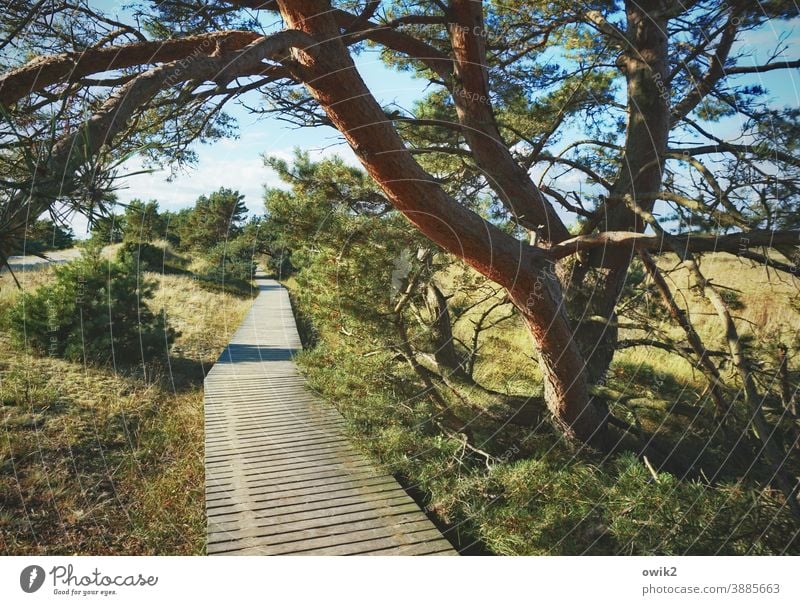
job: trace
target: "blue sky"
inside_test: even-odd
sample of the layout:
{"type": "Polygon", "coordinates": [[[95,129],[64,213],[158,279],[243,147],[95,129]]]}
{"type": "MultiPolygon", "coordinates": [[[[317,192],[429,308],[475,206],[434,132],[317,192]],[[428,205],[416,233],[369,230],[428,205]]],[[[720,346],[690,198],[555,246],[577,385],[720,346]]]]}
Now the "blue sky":
{"type": "MultiPolygon", "coordinates": [[[[226,111],[238,119],[240,136],[236,139],[226,139],[210,144],[198,144],[194,147],[198,155],[197,165],[168,182],[169,170],[134,176],[125,180],[127,188],[118,192],[120,200],[124,202],[134,198],[157,199],[163,208],[173,210],[193,203],[199,195],[224,187],[237,189],[246,196],[245,201],[252,212],[260,213],[263,209],[262,199],[263,185],[277,186],[280,182],[272,171],[263,166],[262,154],[276,155],[288,159],[298,147],[310,152],[313,158],[338,154],[355,162],[352,152],[342,141],[341,135],[333,128],[298,128],[273,118],[257,118],[238,104],[231,104],[226,111]]],[[[385,106],[394,103],[410,109],[414,101],[422,95],[426,82],[414,78],[407,74],[391,72],[383,66],[377,52],[365,52],[356,58],[359,70],[381,104],[385,106]]],[[[259,95],[252,95],[244,99],[250,105],[256,104],[259,95]]],[[[127,167],[131,173],[141,168],[136,160],[127,167]]]]}
{"type": "MultiPolygon", "coordinates": [[[[297,147],[308,151],[314,159],[337,154],[355,164],[355,157],[338,132],[331,128],[297,128],[275,118],[257,118],[236,102],[232,102],[224,110],[237,119],[239,136],[234,139],[224,139],[211,144],[194,144],[198,160],[195,165],[174,175],[169,168],[141,174],[143,164],[135,158],[121,167],[120,174],[134,174],[119,181],[117,194],[120,202],[125,203],[133,199],[157,200],[163,210],[174,210],[193,205],[198,197],[223,187],[234,189],[245,195],[245,202],[253,215],[263,213],[263,186],[282,186],[274,172],[264,166],[262,156],[268,154],[290,159],[297,147]]],[[[367,49],[355,58],[359,71],[380,103],[385,106],[395,103],[410,110],[414,100],[422,96],[427,82],[416,79],[408,74],[391,71],[384,66],[377,51],[367,49]]],[[[127,0],[94,0],[89,3],[105,13],[130,22],[130,13],[126,10],[127,0]]],[[[84,217],[75,216],[71,222],[78,238],[87,236],[87,226],[84,217]]],[[[258,106],[259,94],[250,93],[242,99],[250,106],[258,106]]],[[[265,28],[271,28],[271,24],[264,22],[265,28]]]]}
{"type": "MultiPolygon", "coordinates": [[[[222,187],[234,189],[245,195],[245,202],[252,213],[263,213],[263,187],[280,185],[276,175],[263,166],[262,153],[289,158],[297,147],[309,151],[314,158],[337,154],[354,162],[352,153],[335,130],[328,128],[299,129],[273,118],[257,119],[237,104],[231,104],[226,110],[239,121],[239,138],[223,140],[210,145],[196,144],[197,165],[168,182],[169,170],[137,175],[126,179],[117,195],[123,203],[135,198],[158,200],[163,209],[173,210],[193,204],[197,197],[222,187]]],[[[355,59],[359,70],[380,103],[384,105],[394,103],[410,109],[414,101],[423,95],[427,82],[416,79],[409,74],[391,71],[382,64],[376,51],[366,51],[355,59]]],[[[792,59],[800,57],[800,19],[774,27],[770,25],[748,35],[737,47],[754,50],[753,61],[765,62],[780,36],[789,34],[784,42],[788,48],[783,57],[792,59]]],[[[800,106],[800,79],[797,72],[782,70],[764,74],[760,77],[748,76],[750,82],[760,81],[772,94],[775,104],[800,106]]],[[[112,13],[124,13],[123,3],[113,0],[97,0],[93,4],[112,13]]],[[[709,128],[722,136],[738,130],[734,119],[709,128]]],[[[126,172],[136,172],[142,168],[137,160],[132,160],[124,167],[126,172]]],[[[77,237],[85,236],[85,225],[75,223],[77,237]]],[[[258,96],[253,94],[246,99],[250,105],[257,104],[258,96]]],[[[561,143],[565,146],[570,142],[566,140],[561,143]]]]}

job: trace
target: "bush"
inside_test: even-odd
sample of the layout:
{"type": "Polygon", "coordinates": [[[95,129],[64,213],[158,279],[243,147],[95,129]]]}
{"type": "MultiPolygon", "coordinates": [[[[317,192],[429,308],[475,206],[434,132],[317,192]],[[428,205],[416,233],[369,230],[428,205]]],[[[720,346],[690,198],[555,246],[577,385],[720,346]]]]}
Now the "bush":
{"type": "MultiPolygon", "coordinates": [[[[315,349],[307,349],[297,358],[315,392],[320,392],[342,412],[352,437],[390,472],[399,475],[426,495],[426,506],[444,523],[457,527],[461,546],[481,545],[491,553],[506,555],[735,555],[800,554],[797,525],[778,491],[735,481],[719,481],[712,485],[662,472],[654,476],[641,461],[629,453],[601,457],[579,452],[545,427],[493,430],[488,437],[478,414],[469,424],[476,443],[496,459],[489,470],[480,456],[470,454],[459,439],[437,433],[430,421],[437,410],[421,397],[409,369],[394,367],[391,353],[365,356],[358,340],[340,337],[328,326],[315,349]]],[[[307,305],[303,307],[319,316],[324,307],[307,305]]]]}
{"type": "Polygon", "coordinates": [[[134,198],[126,207],[122,222],[123,236],[124,241],[143,242],[148,242],[158,238],[164,238],[166,231],[166,222],[159,212],[159,204],[154,199],[146,203],[134,198]]]}
{"type": "Polygon", "coordinates": [[[130,264],[138,267],[140,271],[160,271],[164,264],[165,254],[165,249],[146,242],[127,241],[122,244],[117,255],[117,260],[124,264],[130,264]]]}
{"type": "Polygon", "coordinates": [[[244,200],[244,196],[235,191],[225,188],[221,188],[208,196],[202,195],[197,201],[193,209],[180,219],[177,226],[182,247],[198,250],[206,250],[220,242],[234,238],[241,233],[247,210],[244,200]]]}
{"type": "Polygon", "coordinates": [[[257,295],[258,291],[254,288],[252,283],[238,280],[233,281],[226,279],[224,283],[202,276],[195,276],[197,285],[202,289],[208,292],[222,294],[227,294],[239,298],[252,298],[257,295]]]}
{"type": "Polygon", "coordinates": [[[233,240],[218,244],[211,248],[204,257],[208,264],[205,275],[208,279],[219,282],[240,281],[248,281],[252,279],[256,268],[256,264],[253,257],[253,250],[249,241],[238,238],[233,240]]]}
{"type": "Polygon", "coordinates": [[[123,240],[123,224],[124,220],[122,216],[114,213],[104,214],[93,219],[90,224],[90,229],[91,235],[89,240],[92,244],[103,246],[118,243],[123,240]]]}
{"type": "Polygon", "coordinates": [[[154,314],[145,303],[153,297],[153,284],[142,280],[132,259],[121,262],[111,262],[101,258],[99,248],[86,249],[78,260],[56,268],[54,283],[25,294],[9,309],[7,321],[10,334],[17,345],[31,348],[40,353],[76,361],[85,360],[92,363],[132,363],[143,360],[148,361],[166,353],[169,343],[175,335],[162,316],[154,314]]]}
{"type": "Polygon", "coordinates": [[[70,226],[54,223],[49,220],[38,220],[28,225],[24,245],[17,248],[14,252],[16,254],[36,254],[43,253],[54,250],[59,250],[71,248],[74,244],[74,232],[70,226]]]}
{"type": "Polygon", "coordinates": [[[121,245],[117,254],[117,260],[123,264],[129,264],[141,271],[150,271],[165,274],[187,274],[189,270],[185,269],[188,261],[170,251],[168,247],[163,247],[145,242],[126,241],[121,245]]]}

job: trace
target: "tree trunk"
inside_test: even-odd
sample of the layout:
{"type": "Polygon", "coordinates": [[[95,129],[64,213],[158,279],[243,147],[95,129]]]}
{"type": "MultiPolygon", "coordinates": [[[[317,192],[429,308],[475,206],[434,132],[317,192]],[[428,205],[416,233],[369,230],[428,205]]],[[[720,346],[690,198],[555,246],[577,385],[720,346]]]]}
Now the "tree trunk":
{"type": "Polygon", "coordinates": [[[451,8],[453,22],[449,28],[455,61],[455,80],[452,86],[452,96],[460,124],[464,126],[463,133],[477,165],[484,173],[489,184],[512,215],[517,223],[529,230],[535,232],[548,242],[559,242],[569,238],[570,233],[551,205],[546,201],[525,170],[513,157],[502,137],[496,121],[490,99],[488,73],[485,63],[486,56],[482,3],[469,0],[453,0],[451,8]]]}
{"type": "Polygon", "coordinates": [[[431,340],[434,347],[434,357],[437,364],[442,370],[459,381],[468,379],[464,366],[464,360],[458,353],[456,349],[452,331],[452,322],[447,301],[444,295],[436,285],[432,282],[427,285],[426,292],[426,306],[431,317],[430,324],[431,340]]]}
{"type": "Polygon", "coordinates": [[[586,442],[603,444],[605,437],[605,415],[594,406],[589,397],[583,359],[574,343],[569,323],[561,305],[560,285],[553,277],[551,268],[538,256],[531,253],[527,246],[461,205],[451,197],[416,163],[358,73],[347,50],[342,43],[340,32],[326,2],[320,0],[282,1],[278,3],[287,26],[307,32],[320,42],[314,49],[294,51],[296,77],[303,81],[335,126],[345,137],[363,166],[381,187],[396,209],[401,212],[427,237],[509,291],[512,300],[522,313],[533,337],[543,372],[548,408],[567,434],[586,442]]]}
{"type": "MultiPolygon", "coordinates": [[[[626,77],[628,116],[627,133],[620,170],[614,184],[605,220],[599,226],[599,231],[644,231],[644,225],[641,219],[619,200],[626,196],[660,191],[662,185],[663,157],[666,152],[670,127],[669,89],[667,84],[668,70],[667,18],[655,16],[663,3],[659,0],[626,1],[627,35],[632,45],[617,58],[617,65],[626,77]]],[[[612,360],[618,335],[614,311],[624,286],[630,264],[636,253],[632,245],[630,249],[619,247],[611,249],[600,248],[590,253],[588,265],[577,272],[573,284],[580,288],[590,266],[604,273],[599,291],[594,290],[587,302],[591,309],[589,315],[598,315],[606,321],[581,324],[576,335],[587,361],[589,375],[594,382],[605,374],[612,360]]],[[[639,205],[649,210],[655,202],[643,200],[639,205]]],[[[583,307],[578,313],[585,314],[583,307]]]]}

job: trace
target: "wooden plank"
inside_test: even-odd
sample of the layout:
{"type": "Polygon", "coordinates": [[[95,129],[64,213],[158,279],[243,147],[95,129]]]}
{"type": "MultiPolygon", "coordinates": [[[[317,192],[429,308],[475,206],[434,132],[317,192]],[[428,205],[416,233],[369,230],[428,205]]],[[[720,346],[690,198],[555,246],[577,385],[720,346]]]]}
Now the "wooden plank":
{"type": "Polygon", "coordinates": [[[299,508],[307,508],[311,506],[323,506],[356,498],[373,497],[380,499],[393,495],[405,493],[401,488],[390,483],[383,483],[361,488],[347,489],[338,492],[309,495],[301,495],[277,499],[270,501],[266,500],[256,501],[252,499],[241,501],[226,507],[207,506],[207,514],[211,517],[226,517],[243,512],[254,513],[260,513],[265,516],[275,516],[281,514],[287,510],[295,510],[299,508]]]}
{"type": "Polygon", "coordinates": [[[417,507],[415,503],[409,501],[405,494],[382,500],[378,503],[371,501],[350,502],[331,506],[325,506],[292,512],[286,512],[278,517],[270,517],[246,519],[236,519],[232,521],[214,521],[209,523],[208,534],[209,538],[220,533],[234,533],[238,531],[244,531],[299,521],[334,517],[355,512],[383,511],[387,515],[391,515],[398,507],[409,506],[417,507]]]}
{"type": "Polygon", "coordinates": [[[388,517],[378,517],[316,526],[309,529],[303,529],[274,533],[260,533],[253,537],[224,540],[208,543],[208,552],[223,552],[254,547],[271,547],[283,549],[287,552],[295,552],[312,548],[316,548],[320,545],[347,543],[362,536],[371,536],[386,537],[388,531],[387,520],[396,525],[394,530],[403,532],[429,529],[427,519],[421,518],[419,511],[388,517]]]}
{"type": "Polygon", "coordinates": [[[269,495],[286,492],[287,490],[301,488],[312,488],[326,486],[342,486],[346,484],[373,477],[372,469],[366,465],[361,472],[344,471],[335,468],[303,474],[299,476],[281,476],[257,482],[252,482],[236,487],[231,487],[226,489],[206,490],[206,501],[210,502],[215,499],[236,497],[245,493],[255,495],[269,495]]]}
{"type": "Polygon", "coordinates": [[[259,293],[248,315],[205,380],[207,554],[424,555],[458,554],[392,476],[375,468],[350,442],[345,433],[344,422],[337,410],[310,391],[292,359],[301,346],[286,290],[272,280],[257,278],[259,293]]]}
{"type": "MultiPolygon", "coordinates": [[[[380,548],[400,547],[424,541],[441,539],[441,535],[427,521],[413,522],[390,527],[384,524],[378,527],[319,537],[307,536],[297,541],[272,543],[266,539],[261,545],[252,544],[242,547],[231,546],[225,551],[237,554],[290,554],[317,551],[313,554],[329,554],[333,555],[354,554],[380,548]]],[[[223,548],[216,551],[221,552],[223,548]]]]}
{"type": "Polygon", "coordinates": [[[299,513],[292,516],[286,516],[279,521],[254,525],[247,528],[214,531],[209,534],[209,543],[245,538],[252,538],[287,533],[302,530],[310,530],[320,527],[343,524],[351,522],[382,518],[386,519],[393,518],[397,519],[400,515],[412,513],[419,516],[420,512],[415,503],[403,503],[391,508],[377,509],[373,506],[364,506],[360,508],[351,505],[347,510],[341,508],[332,510],[332,514],[319,514],[299,513]]]}
{"type": "Polygon", "coordinates": [[[274,507],[268,507],[261,510],[251,509],[246,516],[238,513],[210,515],[208,520],[225,527],[233,526],[238,523],[245,525],[257,521],[263,522],[266,520],[296,513],[318,512],[343,506],[368,504],[377,507],[383,507],[398,503],[413,502],[403,490],[395,490],[388,492],[380,492],[319,501],[301,502],[283,507],[279,510],[274,507]]]}

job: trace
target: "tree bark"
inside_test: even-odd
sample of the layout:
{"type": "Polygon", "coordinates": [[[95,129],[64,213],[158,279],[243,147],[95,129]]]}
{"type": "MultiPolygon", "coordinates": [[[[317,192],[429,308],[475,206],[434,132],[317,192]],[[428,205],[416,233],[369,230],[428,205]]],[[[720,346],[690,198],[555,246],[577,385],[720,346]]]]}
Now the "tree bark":
{"type": "Polygon", "coordinates": [[[452,96],[463,132],[476,163],[486,176],[488,183],[519,224],[529,230],[534,231],[545,241],[558,242],[569,238],[570,234],[563,222],[529,177],[528,173],[513,157],[502,137],[496,122],[490,99],[485,43],[482,3],[469,0],[453,0],[451,7],[453,22],[448,27],[455,60],[455,81],[452,87],[452,96]]]}
{"type": "Polygon", "coordinates": [[[467,380],[468,376],[464,368],[464,361],[458,353],[456,349],[452,331],[452,322],[447,301],[443,293],[434,283],[429,282],[426,289],[426,305],[431,318],[430,324],[431,338],[434,348],[434,357],[438,366],[445,372],[455,376],[456,380],[467,380]]]}
{"type": "Polygon", "coordinates": [[[121,46],[113,46],[80,52],[64,53],[57,55],[38,58],[0,76],[0,106],[9,107],[25,96],[67,79],[76,80],[91,74],[150,64],[167,63],[197,57],[225,53],[241,49],[262,37],[257,32],[241,31],[223,31],[171,40],[161,40],[134,43],[121,46]]]}
{"type": "Polygon", "coordinates": [[[510,297],[522,313],[536,346],[543,374],[548,407],[566,434],[600,446],[605,438],[605,414],[593,405],[589,397],[583,359],[573,341],[571,329],[562,304],[559,286],[548,263],[527,246],[461,205],[451,197],[416,163],[358,73],[341,39],[341,34],[329,10],[329,3],[321,0],[281,1],[279,5],[282,16],[289,27],[301,30],[315,37],[319,43],[314,54],[300,50],[294,51],[294,59],[302,69],[301,78],[337,129],[343,134],[363,166],[381,187],[396,209],[430,239],[509,291],[510,297]]]}
{"type": "MultiPolygon", "coordinates": [[[[659,0],[630,1],[626,2],[627,27],[626,32],[630,45],[617,59],[617,65],[626,78],[628,115],[626,137],[620,169],[612,189],[612,198],[619,198],[661,190],[663,163],[671,124],[669,104],[667,18],[660,15],[663,2],[659,0]]],[[[603,269],[605,274],[600,292],[591,296],[592,315],[598,315],[608,321],[599,324],[586,322],[581,325],[576,334],[588,363],[591,380],[598,380],[605,374],[613,358],[618,333],[613,320],[615,307],[621,294],[635,250],[631,248],[596,249],[589,254],[589,263],[576,273],[573,284],[579,287],[590,267],[603,269]]],[[[643,221],[623,203],[609,207],[599,230],[643,232],[643,221]]],[[[654,200],[643,201],[643,207],[652,208],[654,200]]]]}

